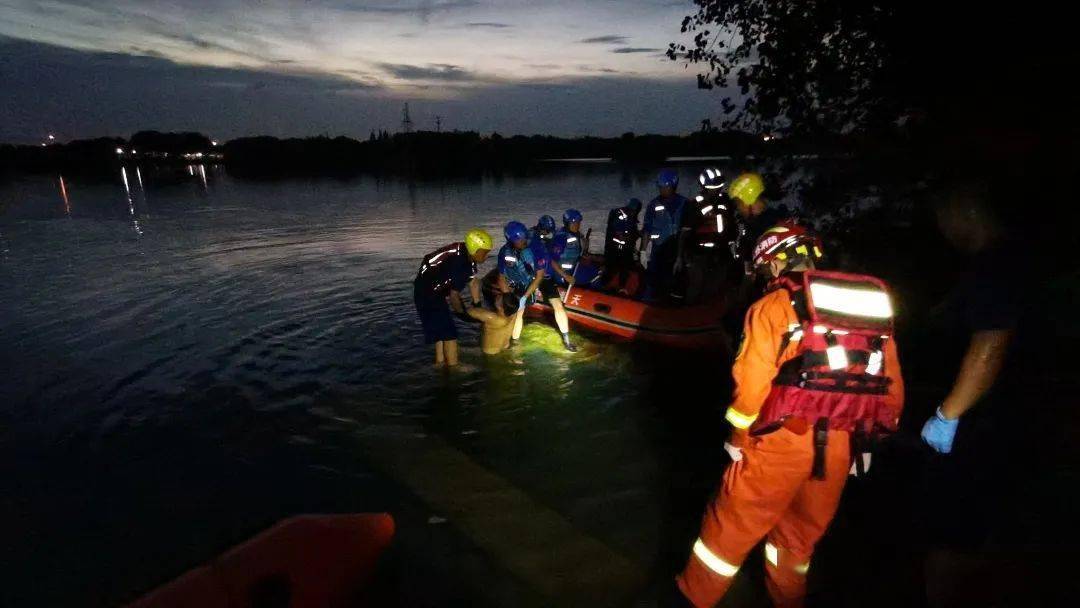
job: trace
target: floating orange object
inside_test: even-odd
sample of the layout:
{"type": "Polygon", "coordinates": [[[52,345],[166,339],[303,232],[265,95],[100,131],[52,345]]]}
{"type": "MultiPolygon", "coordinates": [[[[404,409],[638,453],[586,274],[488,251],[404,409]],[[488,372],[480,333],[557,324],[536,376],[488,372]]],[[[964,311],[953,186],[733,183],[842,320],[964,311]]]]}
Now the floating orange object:
{"type": "Polygon", "coordinates": [[[295,608],[328,608],[357,605],[359,594],[370,583],[379,557],[392,540],[395,528],[394,520],[389,514],[348,514],[344,515],[305,515],[287,519],[202,566],[194,569],[131,604],[129,608],[244,608],[267,605],[295,608]]]}

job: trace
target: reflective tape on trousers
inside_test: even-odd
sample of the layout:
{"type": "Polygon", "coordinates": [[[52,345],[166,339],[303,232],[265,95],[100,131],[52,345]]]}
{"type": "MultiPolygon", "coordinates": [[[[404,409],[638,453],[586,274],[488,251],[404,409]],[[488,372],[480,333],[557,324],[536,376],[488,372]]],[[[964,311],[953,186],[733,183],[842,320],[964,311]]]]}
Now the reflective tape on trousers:
{"type": "Polygon", "coordinates": [[[738,570],[738,566],[730,564],[717,556],[707,548],[700,537],[696,542],[693,548],[694,555],[707,567],[715,573],[721,576],[728,577],[734,576],[738,570]]]}

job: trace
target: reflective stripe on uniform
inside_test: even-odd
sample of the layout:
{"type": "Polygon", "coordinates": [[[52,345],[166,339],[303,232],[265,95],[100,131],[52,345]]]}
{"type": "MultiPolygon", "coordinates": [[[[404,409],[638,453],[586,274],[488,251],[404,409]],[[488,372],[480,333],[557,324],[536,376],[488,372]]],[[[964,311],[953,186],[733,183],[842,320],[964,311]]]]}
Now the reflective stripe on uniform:
{"type": "Polygon", "coordinates": [[[876,350],[870,353],[865,371],[866,374],[872,375],[876,375],[881,371],[883,359],[883,354],[881,350],[876,350]]]}
{"type": "Polygon", "coordinates": [[[707,548],[700,538],[694,544],[693,551],[694,555],[707,567],[715,573],[721,576],[728,577],[734,576],[740,567],[729,563],[720,558],[707,548]]]}
{"type": "Polygon", "coordinates": [[[884,319],[893,317],[893,313],[888,296],[884,291],[878,290],[852,288],[813,282],[809,285],[814,308],[850,315],[884,319]]]}
{"type": "Polygon", "coordinates": [[[756,415],[748,416],[739,412],[732,407],[729,407],[725,415],[725,419],[733,426],[741,430],[747,429],[754,423],[758,416],[756,415]]]}
{"type": "Polygon", "coordinates": [[[766,542],[764,549],[765,551],[765,556],[769,563],[770,563],[774,566],[779,566],[778,548],[774,545],[772,543],[766,542]]]}
{"type": "MultiPolygon", "coordinates": [[[[765,542],[764,551],[766,560],[774,567],[779,567],[779,548],[770,542],[765,542]]],[[[808,572],[810,565],[809,561],[805,563],[793,566],[792,569],[796,574],[804,575],[808,572]]]]}
{"type": "Polygon", "coordinates": [[[844,347],[840,345],[836,345],[826,348],[827,361],[831,370],[839,370],[846,369],[849,365],[847,353],[844,347]]]}

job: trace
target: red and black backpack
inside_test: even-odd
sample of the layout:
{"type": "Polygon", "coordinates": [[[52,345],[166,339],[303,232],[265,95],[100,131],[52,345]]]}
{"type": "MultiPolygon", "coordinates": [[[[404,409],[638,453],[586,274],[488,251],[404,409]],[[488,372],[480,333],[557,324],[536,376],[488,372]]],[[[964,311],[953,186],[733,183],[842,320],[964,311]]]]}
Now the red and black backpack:
{"type": "Polygon", "coordinates": [[[847,273],[812,270],[787,274],[774,281],[773,288],[787,290],[799,320],[785,334],[778,358],[793,342],[798,344],[796,356],[782,364],[754,427],[759,432],[778,426],[787,418],[798,417],[812,424],[825,420],[829,429],[852,431],[895,431],[898,414],[886,405],[885,400],[890,381],[885,375],[885,343],[893,337],[893,312],[886,284],[874,277],[847,273]]]}

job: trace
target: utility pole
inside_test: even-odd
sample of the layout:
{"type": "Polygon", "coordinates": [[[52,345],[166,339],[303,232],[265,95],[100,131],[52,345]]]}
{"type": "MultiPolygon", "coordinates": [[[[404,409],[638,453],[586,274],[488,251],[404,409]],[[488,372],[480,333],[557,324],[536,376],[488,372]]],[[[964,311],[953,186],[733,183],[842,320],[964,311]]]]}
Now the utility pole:
{"type": "Polygon", "coordinates": [[[410,117],[408,103],[405,103],[403,112],[402,129],[403,133],[409,134],[413,132],[413,123],[410,117]]]}
{"type": "Polygon", "coordinates": [[[441,116],[437,115],[435,117],[436,129],[436,133],[441,133],[441,124],[442,120],[441,116]]]}

